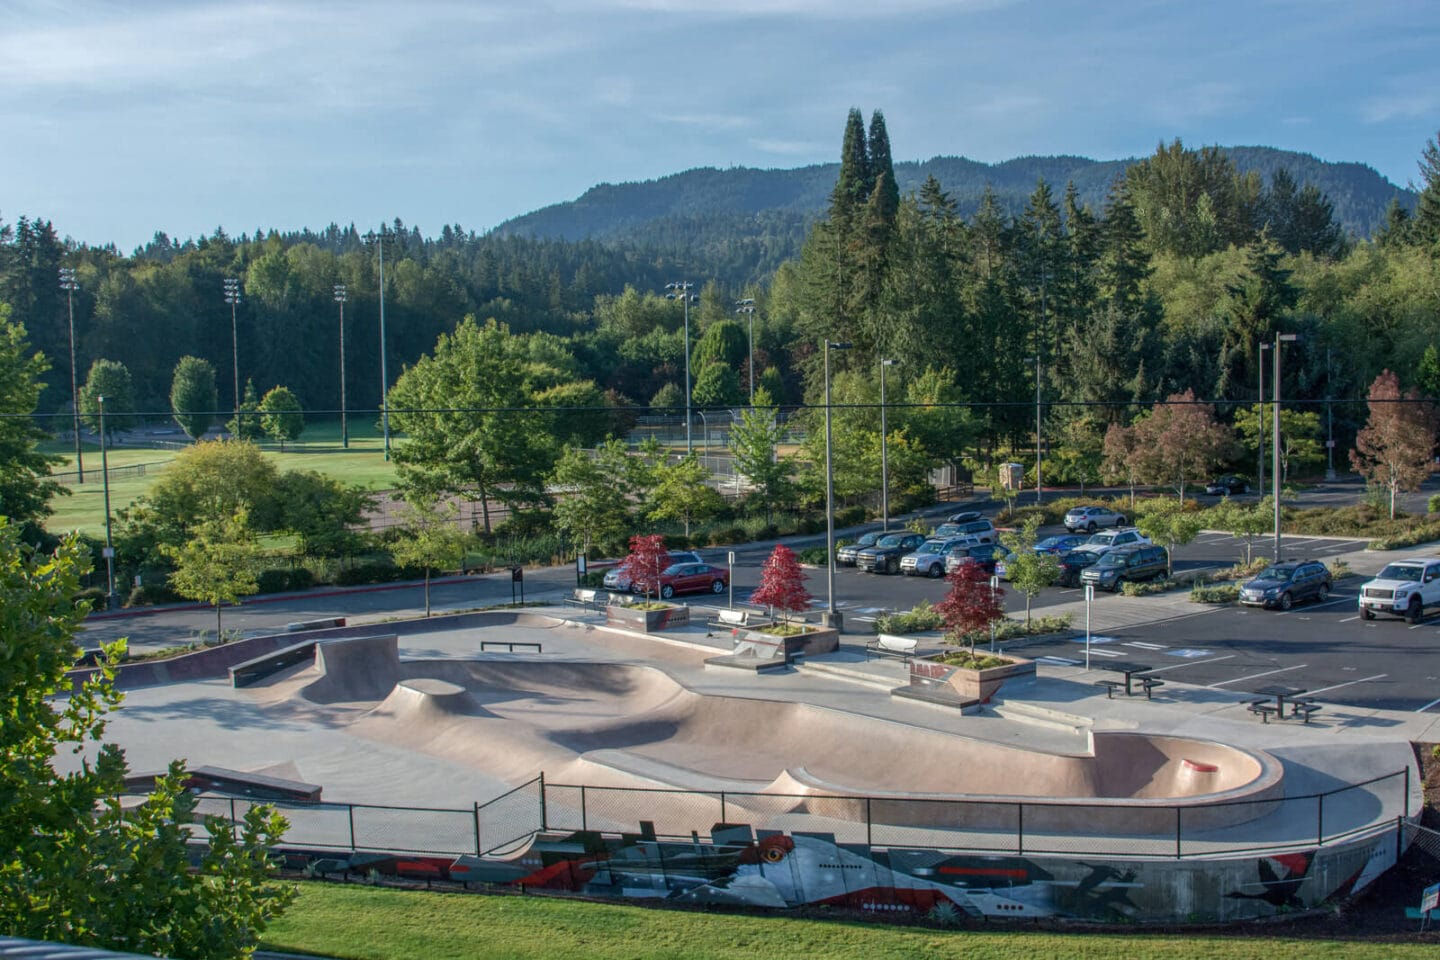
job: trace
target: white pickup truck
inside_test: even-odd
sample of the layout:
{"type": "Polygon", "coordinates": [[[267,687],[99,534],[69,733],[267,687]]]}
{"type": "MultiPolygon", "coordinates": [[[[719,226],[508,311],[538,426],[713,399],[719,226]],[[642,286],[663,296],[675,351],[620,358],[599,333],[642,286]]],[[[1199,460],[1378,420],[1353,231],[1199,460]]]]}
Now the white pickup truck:
{"type": "Polygon", "coordinates": [[[1358,605],[1361,616],[1366,620],[1372,620],[1378,612],[1404,617],[1412,624],[1420,622],[1426,608],[1440,606],[1440,558],[1427,557],[1395,561],[1387,565],[1376,578],[1365,583],[1359,591],[1358,605]]]}

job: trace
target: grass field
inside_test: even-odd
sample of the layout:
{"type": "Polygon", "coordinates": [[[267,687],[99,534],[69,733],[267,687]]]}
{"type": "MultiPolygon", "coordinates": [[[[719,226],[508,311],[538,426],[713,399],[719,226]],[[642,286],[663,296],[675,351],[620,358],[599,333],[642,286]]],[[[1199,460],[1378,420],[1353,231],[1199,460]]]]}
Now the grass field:
{"type": "MultiPolygon", "coordinates": [[[[283,454],[273,442],[260,445],[279,470],[309,469],[367,489],[389,489],[395,485],[394,465],[383,458],[383,439],[378,428],[367,421],[350,421],[350,448],[341,446],[339,420],[309,424],[299,441],[287,444],[283,454]]],[[[65,483],[72,495],[55,497],[51,504],[54,511],[45,526],[56,533],[77,529],[93,536],[104,536],[104,486],[101,480],[99,445],[84,444],[85,484],[65,483]]],[[[142,464],[146,466],[145,476],[111,476],[110,488],[112,515],[142,495],[177,454],[171,449],[113,447],[106,453],[111,470],[142,464]]],[[[64,462],[53,467],[56,474],[75,472],[72,444],[54,441],[41,445],[42,452],[62,457],[64,462]]]]}
{"type": "Polygon", "coordinates": [[[588,960],[753,960],[758,957],[823,957],[827,960],[902,960],[949,957],[982,960],[1174,958],[1178,960],[1263,960],[1284,957],[1404,960],[1435,956],[1435,945],[1275,938],[1243,938],[1190,933],[1150,934],[1137,931],[1122,934],[1036,932],[1012,927],[988,930],[944,930],[885,926],[880,924],[668,910],[540,897],[466,895],[390,890],[354,885],[309,882],[300,885],[300,897],[263,937],[264,949],[315,954],[345,960],[476,960],[483,958],[527,958],[584,957],[588,960]]]}

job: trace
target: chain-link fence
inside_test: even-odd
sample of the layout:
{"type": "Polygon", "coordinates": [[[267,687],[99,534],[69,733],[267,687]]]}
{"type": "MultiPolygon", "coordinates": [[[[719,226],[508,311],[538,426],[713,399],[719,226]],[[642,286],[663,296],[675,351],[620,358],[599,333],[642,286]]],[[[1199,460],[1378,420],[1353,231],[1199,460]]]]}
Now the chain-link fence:
{"type": "MultiPolygon", "coordinates": [[[[286,845],[310,848],[440,854],[502,855],[521,846],[538,832],[640,833],[661,839],[690,840],[709,835],[721,824],[747,824],[757,830],[824,834],[835,841],[896,849],[940,849],[987,853],[1196,858],[1293,848],[1311,848],[1397,829],[1408,831],[1401,836],[1440,859],[1440,834],[1407,823],[1411,776],[1408,769],[1316,794],[1180,804],[1129,799],[1079,801],[953,800],[875,796],[640,788],[546,783],[543,775],[489,801],[465,807],[427,808],[356,804],[272,803],[289,821],[286,845]]],[[[198,812],[240,821],[254,800],[204,797],[198,812]]]]}

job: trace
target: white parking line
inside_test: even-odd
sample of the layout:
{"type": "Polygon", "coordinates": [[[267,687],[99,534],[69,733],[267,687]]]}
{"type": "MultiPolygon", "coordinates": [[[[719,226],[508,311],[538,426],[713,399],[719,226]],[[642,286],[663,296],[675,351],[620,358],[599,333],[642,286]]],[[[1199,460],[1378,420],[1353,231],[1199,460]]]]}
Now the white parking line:
{"type": "Polygon", "coordinates": [[[1345,623],[1360,619],[1358,615],[1346,618],[1345,618],[1338,622],[1345,623]]]}
{"type": "Polygon", "coordinates": [[[1149,643],[1140,641],[1127,641],[1122,644],[1126,646],[1136,647],[1149,650],[1161,650],[1166,649],[1166,645],[1149,643]]]}
{"type": "Polygon", "coordinates": [[[1160,667],[1145,672],[1151,674],[1187,667],[1231,659],[1236,655],[1225,655],[1202,660],[1188,661],[1160,667]]]}
{"type": "Polygon", "coordinates": [[[1308,664],[1295,665],[1295,666],[1267,671],[1261,673],[1239,677],[1207,685],[1207,688],[1212,688],[1221,687],[1229,684],[1236,683],[1300,669],[1304,669],[1308,664]]]}
{"type": "Polygon", "coordinates": [[[1440,699],[1437,699],[1417,709],[1415,712],[1424,712],[1440,703],[1440,699]]]}
{"type": "Polygon", "coordinates": [[[1386,678],[1388,674],[1380,674],[1368,677],[1336,684],[1318,689],[1305,691],[1305,696],[1310,696],[1316,694],[1330,691],[1355,684],[1386,678]]]}
{"type": "Polygon", "coordinates": [[[1055,656],[1045,656],[1037,658],[1037,662],[1041,662],[1058,665],[1073,666],[1080,665],[1081,661],[1055,656]]]}

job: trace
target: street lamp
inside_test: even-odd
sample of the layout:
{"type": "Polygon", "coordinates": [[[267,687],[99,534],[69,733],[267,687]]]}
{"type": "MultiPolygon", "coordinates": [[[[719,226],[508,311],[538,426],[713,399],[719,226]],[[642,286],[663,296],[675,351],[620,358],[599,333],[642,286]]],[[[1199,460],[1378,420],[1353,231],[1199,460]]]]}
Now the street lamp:
{"type": "Polygon", "coordinates": [[[1264,386],[1264,352],[1272,348],[1270,343],[1261,342],[1258,346],[1257,362],[1258,382],[1258,392],[1257,415],[1258,426],[1257,433],[1257,483],[1256,488],[1263,498],[1265,490],[1265,470],[1264,413],[1263,406],[1265,397],[1264,386]]]}
{"type": "Polygon", "coordinates": [[[1025,358],[1024,362],[1028,364],[1033,363],[1035,367],[1035,419],[1036,441],[1036,504],[1040,503],[1042,486],[1041,477],[1042,444],[1041,421],[1041,356],[1037,355],[1025,358]]]}
{"type": "Polygon", "coordinates": [[[692,453],[691,411],[690,343],[688,315],[688,308],[693,296],[689,292],[693,285],[686,281],[667,283],[665,289],[670,292],[666,294],[667,299],[680,299],[684,305],[685,385],[686,454],[692,453]]]}
{"type": "Polygon", "coordinates": [[[736,314],[747,314],[749,330],[749,358],[748,362],[749,376],[749,406],[754,407],[755,372],[754,361],[754,319],[755,308],[753,298],[747,298],[736,301],[736,314]]]}
{"type": "Polygon", "coordinates": [[[344,309],[347,298],[347,289],[344,283],[336,283],[333,288],[335,301],[339,304],[339,371],[341,426],[342,430],[342,448],[348,449],[348,430],[347,417],[344,324],[344,309]]]}
{"type": "Polygon", "coordinates": [[[105,415],[105,399],[102,395],[97,397],[101,454],[102,458],[102,476],[104,496],[106,543],[103,553],[107,567],[107,610],[115,610],[116,596],[115,592],[114,561],[115,552],[113,545],[111,522],[110,491],[108,473],[108,460],[105,415]]]}
{"type": "Polygon", "coordinates": [[[1273,562],[1279,563],[1281,559],[1280,452],[1280,405],[1281,383],[1281,342],[1296,342],[1300,338],[1295,334],[1283,334],[1276,332],[1273,353],[1273,399],[1272,442],[1273,446],[1272,477],[1274,516],[1273,534],[1274,540],[1274,551],[1273,562]]]}
{"type": "Polygon", "coordinates": [[[225,302],[230,305],[232,316],[232,342],[233,386],[234,398],[232,414],[236,423],[236,428],[240,427],[239,418],[240,395],[238,369],[238,334],[236,320],[236,307],[241,301],[241,295],[238,278],[227,278],[222,281],[225,302]]]}
{"type": "Polygon", "coordinates": [[[892,359],[880,359],[880,403],[881,425],[882,481],[882,531],[888,531],[889,516],[888,501],[888,458],[886,404],[886,384],[885,371],[887,367],[896,365],[899,361],[892,359]]]}
{"type": "Polygon", "coordinates": [[[850,342],[832,342],[826,339],[824,352],[825,459],[826,475],[827,580],[829,625],[838,630],[842,629],[843,621],[835,605],[834,513],[831,406],[829,353],[831,349],[846,350],[851,348],[850,342]]]}
{"type": "Polygon", "coordinates": [[[73,314],[73,292],[79,288],[74,268],[61,267],[59,271],[60,288],[66,290],[69,318],[69,341],[72,388],[73,422],[75,452],[77,469],[77,483],[84,484],[84,476],[76,362],[75,338],[73,314]]]}
{"type": "Polygon", "coordinates": [[[386,336],[384,301],[384,273],[383,244],[386,226],[382,223],[377,245],[379,261],[379,321],[382,386],[381,402],[382,418],[382,427],[384,442],[384,460],[389,461],[391,448],[388,412],[388,382],[386,336]]]}

